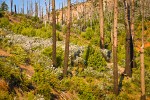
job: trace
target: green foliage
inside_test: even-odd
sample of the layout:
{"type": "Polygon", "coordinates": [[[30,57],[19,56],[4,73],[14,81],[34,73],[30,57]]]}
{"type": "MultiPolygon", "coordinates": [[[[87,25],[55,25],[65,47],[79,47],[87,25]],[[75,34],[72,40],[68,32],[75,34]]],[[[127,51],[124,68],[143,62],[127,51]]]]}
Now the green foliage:
{"type": "Polygon", "coordinates": [[[3,11],[7,11],[8,10],[8,6],[5,2],[5,0],[0,6],[0,10],[3,11]]]}
{"type": "Polygon", "coordinates": [[[0,27],[5,27],[6,28],[9,24],[9,19],[5,17],[3,18],[1,18],[0,21],[0,27]]]}
{"type": "MultiPolygon", "coordinates": [[[[50,38],[52,35],[52,30],[51,26],[48,25],[45,27],[40,23],[38,18],[34,17],[33,16],[32,21],[28,19],[28,20],[24,18],[22,19],[21,23],[14,23],[11,28],[14,33],[20,34],[33,37],[33,36],[37,37],[46,38],[50,38]]],[[[61,37],[58,38],[61,40],[61,37]]]]}
{"type": "Polygon", "coordinates": [[[13,98],[9,93],[8,91],[1,91],[0,89],[0,100],[12,100],[13,98]]]}
{"type": "Polygon", "coordinates": [[[12,46],[11,50],[10,51],[12,52],[9,52],[13,55],[15,55],[13,58],[13,56],[9,58],[13,59],[11,60],[17,63],[18,64],[26,64],[26,59],[28,59],[28,56],[26,51],[21,47],[16,45],[17,46],[12,46]]]}
{"type": "Polygon", "coordinates": [[[32,79],[36,84],[37,88],[37,94],[40,94],[44,96],[44,98],[50,99],[51,97],[51,93],[52,89],[59,89],[60,87],[60,85],[59,80],[58,80],[56,75],[52,73],[48,70],[38,64],[36,65],[35,66],[35,73],[32,79]]]}
{"type": "Polygon", "coordinates": [[[86,63],[87,66],[92,67],[93,67],[94,70],[102,71],[105,70],[106,62],[102,56],[102,55],[99,49],[98,50],[93,48],[92,46],[89,46],[85,52],[84,51],[83,58],[85,59],[86,63]]]}
{"type": "MultiPolygon", "coordinates": [[[[85,78],[76,77],[72,77],[70,78],[64,79],[63,78],[62,83],[64,87],[64,88],[70,91],[76,91],[74,92],[78,93],[79,98],[82,100],[97,100],[98,95],[102,95],[98,92],[95,91],[100,91],[100,90],[97,85],[95,85],[91,82],[92,83],[88,83],[83,79],[85,78]]],[[[92,81],[94,81],[93,79],[92,81]]]]}
{"type": "Polygon", "coordinates": [[[60,32],[56,32],[56,35],[57,41],[62,41],[63,39],[63,38],[60,34],[60,32]]]}
{"type": "Polygon", "coordinates": [[[146,80],[146,91],[147,95],[149,95],[150,97],[150,85],[149,87],[150,81],[150,56],[149,58],[150,54],[150,47],[148,47],[147,49],[146,47],[145,54],[145,70],[146,68],[145,72],[146,76],[145,74],[146,80]]]}
{"type": "Polygon", "coordinates": [[[81,36],[87,39],[88,40],[89,40],[93,37],[94,33],[94,31],[92,30],[93,29],[88,27],[86,30],[86,32],[81,33],[81,36]]]}
{"type": "Polygon", "coordinates": [[[67,26],[65,24],[63,27],[62,25],[62,30],[63,34],[66,34],[67,32],[67,26]]]}
{"type": "MultiPolygon", "coordinates": [[[[57,67],[62,66],[63,62],[62,63],[63,59],[63,53],[64,55],[62,48],[61,47],[57,47],[56,52],[57,56],[56,54],[57,66],[57,67]]],[[[46,48],[45,48],[43,52],[44,55],[51,58],[52,60],[52,48],[50,47],[46,48]]]]}
{"type": "Polygon", "coordinates": [[[103,75],[99,72],[100,71],[95,70],[94,71],[92,67],[88,67],[84,69],[85,70],[80,73],[79,72],[79,76],[86,77],[99,78],[103,75]]]}

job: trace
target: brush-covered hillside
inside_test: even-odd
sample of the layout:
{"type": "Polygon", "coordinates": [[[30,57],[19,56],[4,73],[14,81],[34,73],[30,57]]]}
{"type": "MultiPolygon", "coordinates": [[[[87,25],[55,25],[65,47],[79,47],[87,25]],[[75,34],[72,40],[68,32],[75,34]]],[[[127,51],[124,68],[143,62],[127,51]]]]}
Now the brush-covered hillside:
{"type": "MultiPolygon", "coordinates": [[[[140,100],[141,96],[141,70],[140,61],[142,34],[142,15],[139,9],[140,3],[136,2],[135,8],[135,12],[134,49],[134,59],[135,65],[132,69],[132,77],[127,76],[124,72],[125,72],[126,60],[126,48],[125,50],[126,35],[124,6],[122,1],[118,0],[118,30],[117,39],[118,43],[117,48],[118,86],[118,90],[119,94],[115,95],[113,90],[114,86],[113,61],[113,39],[112,41],[114,15],[112,11],[107,11],[107,9],[104,10],[104,49],[100,48],[100,28],[98,11],[93,12],[90,19],[84,20],[84,16],[80,19],[76,19],[72,20],[70,31],[69,56],[68,66],[67,71],[67,75],[64,77],[63,73],[64,65],[65,47],[66,35],[68,32],[68,27],[66,23],[57,22],[56,27],[56,61],[57,67],[54,67],[52,59],[53,51],[52,47],[53,43],[53,30],[52,32],[53,25],[51,21],[46,22],[41,18],[37,16],[31,16],[28,14],[16,13],[7,11],[7,4],[1,3],[0,10],[0,100],[69,100],[140,100]],[[98,18],[94,17],[97,16],[98,18]]],[[[150,100],[150,22],[149,9],[145,9],[144,26],[144,53],[145,79],[145,95],[147,100],[150,100]]],[[[97,4],[98,0],[91,3],[97,4]]]]}

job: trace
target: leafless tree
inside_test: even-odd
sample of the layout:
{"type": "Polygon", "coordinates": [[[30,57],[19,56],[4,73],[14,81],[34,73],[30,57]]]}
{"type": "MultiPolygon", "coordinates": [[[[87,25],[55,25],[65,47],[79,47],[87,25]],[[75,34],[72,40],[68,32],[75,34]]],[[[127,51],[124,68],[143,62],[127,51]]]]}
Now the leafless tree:
{"type": "Polygon", "coordinates": [[[68,2],[68,9],[67,13],[68,11],[67,15],[68,13],[67,18],[67,31],[66,36],[65,47],[65,51],[64,64],[63,75],[66,76],[67,74],[68,65],[69,55],[69,47],[70,33],[70,29],[71,15],[70,16],[71,8],[71,2],[72,1],[68,0],[67,4],[68,2]]]}
{"type": "Polygon", "coordinates": [[[117,58],[117,26],[118,12],[118,0],[114,0],[114,32],[113,39],[114,37],[113,42],[113,67],[114,81],[114,94],[118,95],[118,73],[117,58]]]}
{"type": "Polygon", "coordinates": [[[22,10],[23,15],[24,13],[24,0],[22,0],[22,5],[23,3],[22,10]]]}
{"type": "Polygon", "coordinates": [[[13,12],[13,0],[10,0],[11,6],[11,15],[13,12]]]}
{"type": "Polygon", "coordinates": [[[62,3],[62,26],[63,24],[63,1],[62,3]]]}
{"type": "Polygon", "coordinates": [[[125,74],[130,77],[132,77],[132,73],[133,63],[132,64],[133,60],[133,54],[132,56],[133,51],[132,50],[134,49],[131,48],[133,45],[131,33],[131,12],[130,14],[131,10],[131,4],[130,0],[124,0],[125,12],[125,20],[126,34],[126,47],[125,45],[126,51],[126,61],[125,65],[126,63],[125,68],[125,74]]]}
{"type": "Polygon", "coordinates": [[[134,55],[135,57],[134,46],[134,36],[135,34],[134,29],[135,31],[134,27],[135,15],[134,17],[135,13],[135,0],[131,0],[131,28],[132,42],[131,46],[132,56],[131,54],[132,58],[132,63],[134,68],[135,66],[135,58],[134,55]]]}
{"type": "Polygon", "coordinates": [[[145,91],[145,72],[144,59],[144,16],[145,18],[144,14],[145,16],[144,9],[144,1],[146,0],[141,0],[142,4],[142,8],[141,6],[142,12],[142,42],[141,40],[142,44],[140,52],[141,64],[141,94],[142,92],[141,96],[141,100],[146,100],[145,91]]]}
{"type": "Polygon", "coordinates": [[[99,0],[99,4],[100,10],[99,14],[100,16],[100,23],[99,21],[100,25],[100,46],[103,50],[104,46],[104,21],[103,8],[103,0],[99,0]]]}
{"type": "Polygon", "coordinates": [[[29,9],[28,4],[28,0],[27,1],[27,16],[29,13],[29,9]]]}
{"type": "Polygon", "coordinates": [[[16,5],[14,5],[15,14],[17,14],[16,5]]]}
{"type": "Polygon", "coordinates": [[[53,17],[52,15],[53,19],[52,17],[53,21],[52,23],[54,24],[52,25],[53,29],[52,27],[53,31],[52,30],[53,33],[53,43],[52,47],[53,51],[51,52],[53,52],[52,56],[53,66],[56,67],[57,67],[56,62],[56,17],[55,4],[55,0],[52,0],[52,13],[53,17]]]}
{"type": "Polygon", "coordinates": [[[35,2],[35,16],[38,17],[38,4],[39,3],[35,2]]]}

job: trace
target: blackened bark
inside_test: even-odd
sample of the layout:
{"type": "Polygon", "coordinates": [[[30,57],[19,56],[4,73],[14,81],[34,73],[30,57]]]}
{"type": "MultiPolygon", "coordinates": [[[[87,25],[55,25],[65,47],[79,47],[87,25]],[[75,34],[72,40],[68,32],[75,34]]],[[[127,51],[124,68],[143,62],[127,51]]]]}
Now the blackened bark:
{"type": "Polygon", "coordinates": [[[70,13],[71,9],[71,2],[72,1],[68,0],[68,11],[67,24],[67,31],[66,35],[65,48],[65,52],[64,63],[64,67],[63,72],[64,78],[67,74],[68,65],[69,57],[69,47],[70,33],[70,26],[71,18],[69,17],[71,17],[70,13]]]}
{"type": "Polygon", "coordinates": [[[100,9],[99,13],[100,17],[100,23],[99,21],[100,27],[100,48],[103,49],[104,47],[104,21],[103,8],[103,0],[99,0],[99,5],[100,9]]]}
{"type": "Polygon", "coordinates": [[[52,17],[53,21],[53,26],[52,24],[53,30],[53,43],[52,47],[53,51],[52,58],[53,63],[53,67],[57,67],[56,62],[56,17],[55,4],[55,0],[52,0],[52,13],[53,17],[52,15],[53,19],[52,17]]]}
{"type": "Polygon", "coordinates": [[[132,46],[133,46],[131,32],[131,24],[130,20],[131,22],[130,9],[130,5],[131,5],[129,0],[124,0],[125,12],[125,21],[126,35],[126,44],[125,42],[126,46],[125,45],[126,52],[126,56],[125,69],[125,73],[127,76],[132,77],[132,71],[133,65],[132,61],[133,57],[132,58],[133,54],[132,54],[133,52],[132,49],[133,51],[132,46]]]}
{"type": "Polygon", "coordinates": [[[119,93],[118,88],[118,73],[117,58],[117,24],[118,20],[117,22],[118,16],[118,1],[116,0],[114,0],[114,33],[113,38],[114,36],[113,43],[113,67],[114,81],[114,94],[118,95],[118,91],[119,93]]]}
{"type": "Polygon", "coordinates": [[[142,53],[140,53],[141,63],[141,100],[146,100],[145,91],[145,72],[144,59],[144,16],[145,18],[144,14],[145,16],[144,9],[144,4],[145,0],[141,0],[142,4],[142,9],[141,7],[142,11],[142,42],[141,40],[142,44],[140,52],[142,53]]]}

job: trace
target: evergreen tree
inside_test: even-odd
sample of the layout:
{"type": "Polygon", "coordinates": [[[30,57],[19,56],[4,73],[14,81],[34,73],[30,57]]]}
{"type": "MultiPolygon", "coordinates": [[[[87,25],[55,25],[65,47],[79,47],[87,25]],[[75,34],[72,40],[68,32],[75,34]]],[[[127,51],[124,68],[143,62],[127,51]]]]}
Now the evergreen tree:
{"type": "Polygon", "coordinates": [[[7,11],[8,10],[8,6],[5,2],[5,0],[1,5],[0,9],[3,11],[7,11]]]}

